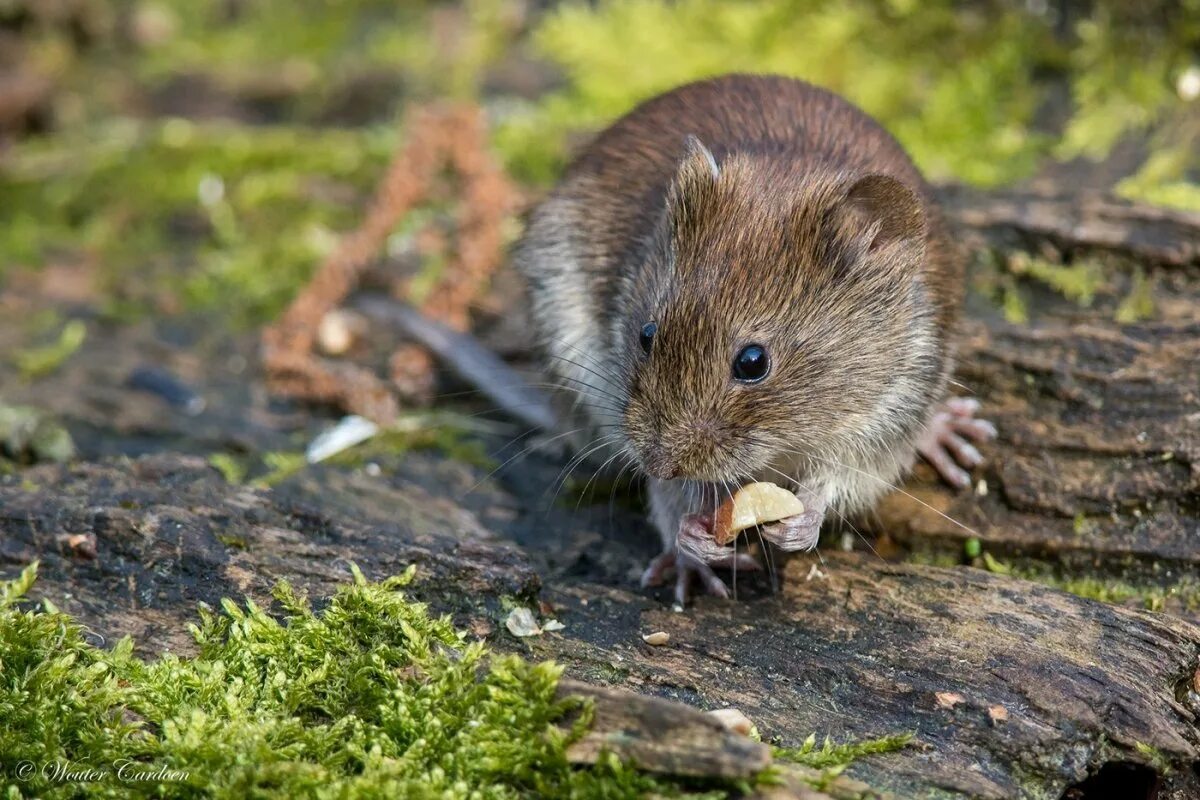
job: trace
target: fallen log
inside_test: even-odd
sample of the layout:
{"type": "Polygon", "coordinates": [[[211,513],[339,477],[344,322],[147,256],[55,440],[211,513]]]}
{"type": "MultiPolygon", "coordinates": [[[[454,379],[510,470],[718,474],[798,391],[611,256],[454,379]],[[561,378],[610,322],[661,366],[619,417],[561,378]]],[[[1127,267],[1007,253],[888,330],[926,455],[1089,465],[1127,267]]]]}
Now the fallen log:
{"type": "MultiPolygon", "coordinates": [[[[158,456],[129,461],[35,469],[0,483],[0,562],[6,575],[36,557],[44,562],[37,590],[105,637],[133,632],[147,650],[187,651],[183,623],[193,618],[196,602],[247,594],[267,604],[267,588],[282,577],[317,598],[345,579],[344,561],[353,560],[375,579],[418,564],[415,592],[500,647],[560,660],[577,680],[626,688],[706,708],[733,707],[744,711],[767,738],[795,746],[814,731],[841,741],[915,732],[914,746],[854,762],[849,776],[903,798],[937,790],[950,797],[1056,796],[1115,764],[1133,764],[1155,778],[1169,765],[1181,781],[1200,758],[1196,688],[1200,627],[1174,617],[1117,608],[983,571],[889,564],[865,555],[826,555],[825,577],[809,577],[812,560],[795,560],[786,567],[783,593],[731,603],[703,602],[681,615],[633,590],[631,583],[595,584],[538,567],[538,557],[506,544],[473,513],[407,479],[383,482],[331,469],[313,473],[272,491],[229,485],[199,458],[158,456]],[[552,583],[544,593],[567,628],[558,633],[518,641],[497,629],[500,596],[534,597],[540,574],[552,583]],[[649,648],[639,635],[650,629],[670,632],[668,646],[649,648]],[[84,553],[62,535],[87,537],[95,545],[84,553]]],[[[629,755],[661,769],[727,775],[737,758],[761,764],[761,751],[732,739],[686,736],[663,746],[663,729],[711,730],[673,705],[607,705],[590,751],[617,743],[611,731],[620,730],[629,755]]],[[[611,547],[617,559],[641,555],[617,539],[611,547]]]]}

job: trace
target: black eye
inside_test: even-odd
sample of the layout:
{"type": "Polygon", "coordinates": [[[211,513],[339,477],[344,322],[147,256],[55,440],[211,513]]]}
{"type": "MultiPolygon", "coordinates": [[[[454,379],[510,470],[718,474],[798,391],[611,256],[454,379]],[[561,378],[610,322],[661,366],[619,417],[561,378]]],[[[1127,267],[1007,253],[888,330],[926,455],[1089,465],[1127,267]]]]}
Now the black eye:
{"type": "Polygon", "coordinates": [[[639,339],[642,350],[648,355],[651,351],[654,336],[657,330],[657,324],[653,322],[649,322],[644,325],[640,332],[639,339]]]}
{"type": "Polygon", "coordinates": [[[733,377],[740,382],[754,383],[762,380],[769,373],[770,363],[766,350],[762,345],[752,344],[743,348],[734,359],[732,370],[733,377]]]}

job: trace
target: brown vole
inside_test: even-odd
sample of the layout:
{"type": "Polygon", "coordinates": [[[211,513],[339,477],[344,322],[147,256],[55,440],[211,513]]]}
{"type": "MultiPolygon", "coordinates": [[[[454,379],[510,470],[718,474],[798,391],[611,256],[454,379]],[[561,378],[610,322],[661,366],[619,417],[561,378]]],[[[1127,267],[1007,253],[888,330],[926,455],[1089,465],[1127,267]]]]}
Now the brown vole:
{"type": "Polygon", "coordinates": [[[827,509],[842,514],[865,510],[908,469],[919,451],[954,485],[965,486],[981,455],[966,439],[983,440],[995,434],[991,424],[975,419],[973,401],[944,398],[952,362],[951,332],[962,300],[963,264],[921,176],[897,141],[869,116],[834,94],[795,79],[733,75],[687,85],[646,102],[603,132],[571,165],[561,183],[533,213],[515,257],[530,286],[534,313],[554,373],[577,394],[601,445],[637,464],[649,478],[650,508],[665,549],[646,572],[645,582],[656,583],[674,565],[680,603],[694,573],[712,593],[727,593],[712,567],[754,563],[711,539],[711,512],[733,487],[758,479],[791,486],[807,511],[764,529],[764,538],[787,550],[812,548],[827,509]]]}

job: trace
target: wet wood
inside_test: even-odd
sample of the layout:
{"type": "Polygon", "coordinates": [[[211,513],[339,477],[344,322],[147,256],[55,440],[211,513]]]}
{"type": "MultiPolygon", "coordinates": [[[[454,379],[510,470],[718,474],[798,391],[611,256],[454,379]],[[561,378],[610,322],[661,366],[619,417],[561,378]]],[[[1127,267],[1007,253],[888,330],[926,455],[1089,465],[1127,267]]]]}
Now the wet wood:
{"type": "Polygon", "coordinates": [[[1051,194],[1013,191],[981,192],[961,187],[945,187],[940,190],[940,198],[952,221],[962,228],[977,233],[996,246],[1023,248],[1048,243],[1063,252],[1105,252],[1121,255],[1144,263],[1179,267],[1200,265],[1200,214],[1125,201],[1108,195],[1071,193],[1051,194]]]}

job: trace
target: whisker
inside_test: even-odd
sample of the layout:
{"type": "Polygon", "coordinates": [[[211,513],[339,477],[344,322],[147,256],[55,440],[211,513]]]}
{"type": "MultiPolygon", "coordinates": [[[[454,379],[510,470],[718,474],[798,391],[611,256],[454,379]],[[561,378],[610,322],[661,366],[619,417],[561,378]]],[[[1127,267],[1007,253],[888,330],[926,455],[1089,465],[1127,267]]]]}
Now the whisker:
{"type": "Polygon", "coordinates": [[[972,528],[953,518],[893,483],[883,479],[871,473],[834,460],[824,458],[799,450],[784,449],[784,452],[788,452],[818,461],[823,461],[867,477],[891,489],[900,493],[974,536],[979,536],[979,533],[972,528]]]}
{"type": "Polygon", "coordinates": [[[590,443],[588,447],[571,459],[565,467],[560,471],[559,476],[552,485],[555,489],[554,494],[547,506],[547,514],[553,506],[562,490],[565,486],[571,475],[591,454],[609,445],[615,440],[619,438],[619,434],[610,434],[590,443]]]}
{"type": "Polygon", "coordinates": [[[599,466],[585,484],[577,501],[576,508],[576,512],[581,507],[583,500],[596,477],[600,475],[611,462],[623,454],[623,451],[619,450],[614,453],[599,466]]]}
{"type": "MultiPolygon", "coordinates": [[[[537,449],[564,437],[579,433],[584,428],[579,428],[558,434],[550,439],[532,444],[506,460],[469,488],[459,500],[463,500],[491,478],[517,459],[537,449]]],[[[517,441],[522,437],[512,440],[509,444],[517,441]]]]}

